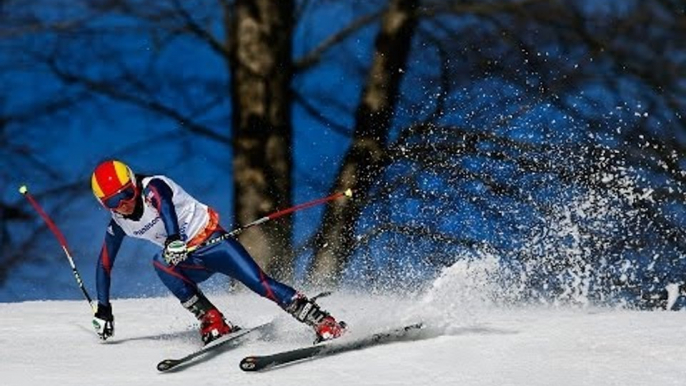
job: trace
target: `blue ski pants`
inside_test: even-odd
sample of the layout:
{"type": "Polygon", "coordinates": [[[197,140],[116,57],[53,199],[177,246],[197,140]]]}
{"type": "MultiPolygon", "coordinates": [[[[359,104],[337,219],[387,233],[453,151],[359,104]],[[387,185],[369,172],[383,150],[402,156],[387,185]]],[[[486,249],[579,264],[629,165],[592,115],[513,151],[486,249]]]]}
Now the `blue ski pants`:
{"type": "MultiPolygon", "coordinates": [[[[198,284],[208,279],[215,273],[221,273],[238,280],[254,292],[275,302],[282,307],[288,306],[296,294],[296,290],[285,284],[275,280],[266,274],[262,270],[241,244],[233,238],[228,238],[222,241],[200,248],[190,254],[186,260],[175,266],[169,265],[164,259],[161,252],[154,256],[153,265],[159,277],[166,287],[183,303],[195,295],[198,291],[198,284]]],[[[222,232],[217,232],[209,238],[214,238],[220,236],[222,232]]]]}

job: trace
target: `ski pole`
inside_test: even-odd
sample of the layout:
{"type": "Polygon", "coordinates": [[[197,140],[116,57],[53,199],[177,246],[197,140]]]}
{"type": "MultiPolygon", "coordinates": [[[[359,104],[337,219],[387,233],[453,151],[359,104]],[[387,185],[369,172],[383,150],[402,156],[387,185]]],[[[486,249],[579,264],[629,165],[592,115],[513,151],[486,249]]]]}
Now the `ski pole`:
{"type": "Polygon", "coordinates": [[[279,211],[273,213],[258,219],[254,221],[239,227],[219,237],[207,241],[187,249],[189,253],[201,248],[238,235],[247,229],[284,216],[299,210],[305,209],[344,197],[352,198],[353,192],[350,188],[345,191],[336,193],[327,197],[314,200],[301,204],[279,211]]]}
{"type": "Polygon", "coordinates": [[[95,310],[92,300],[86,289],[75,264],[67,245],[66,239],[62,233],[53,221],[42,208],[35,199],[28,191],[27,185],[23,185],[19,188],[19,192],[25,197],[46,223],[59,242],[71,266],[73,274],[84,296],[88,302],[91,309],[95,310]]]}

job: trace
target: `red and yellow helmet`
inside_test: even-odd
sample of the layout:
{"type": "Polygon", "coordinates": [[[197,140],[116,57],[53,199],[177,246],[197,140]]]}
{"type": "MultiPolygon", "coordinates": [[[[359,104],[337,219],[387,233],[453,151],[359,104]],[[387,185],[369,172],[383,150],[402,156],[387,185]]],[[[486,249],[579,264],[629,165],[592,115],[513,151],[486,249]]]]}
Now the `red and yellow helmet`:
{"type": "Polygon", "coordinates": [[[109,160],[101,163],[97,166],[92,175],[91,184],[93,192],[96,197],[107,209],[114,210],[120,208],[123,204],[133,202],[138,193],[135,176],[131,169],[127,165],[120,161],[116,160],[109,160]]]}

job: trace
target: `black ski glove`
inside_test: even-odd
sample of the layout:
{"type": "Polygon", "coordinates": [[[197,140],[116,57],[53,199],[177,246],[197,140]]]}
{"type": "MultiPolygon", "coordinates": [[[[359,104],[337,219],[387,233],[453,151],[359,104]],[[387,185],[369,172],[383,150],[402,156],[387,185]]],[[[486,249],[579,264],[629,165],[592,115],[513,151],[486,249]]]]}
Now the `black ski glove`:
{"type": "Polygon", "coordinates": [[[100,339],[105,340],[113,336],[114,334],[114,317],[113,317],[111,305],[105,305],[98,303],[96,311],[94,315],[92,323],[94,328],[100,339]]]}

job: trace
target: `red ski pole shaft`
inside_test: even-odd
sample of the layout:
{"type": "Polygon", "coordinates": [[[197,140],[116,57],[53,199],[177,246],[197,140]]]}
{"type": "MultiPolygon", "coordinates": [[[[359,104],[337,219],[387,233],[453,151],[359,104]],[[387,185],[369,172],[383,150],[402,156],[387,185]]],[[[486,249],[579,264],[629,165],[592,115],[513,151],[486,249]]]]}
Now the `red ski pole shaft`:
{"type": "Polygon", "coordinates": [[[43,219],[57,239],[63,250],[68,260],[77,283],[87,301],[93,310],[93,303],[91,298],[86,289],[69,250],[66,239],[60,230],[49,216],[38,203],[32,195],[28,191],[27,187],[24,185],[19,188],[19,192],[24,196],[43,219]]]}
{"type": "Polygon", "coordinates": [[[341,192],[336,193],[327,197],[314,200],[301,204],[279,211],[273,213],[265,217],[269,220],[272,220],[284,216],[293,212],[311,207],[335,200],[342,197],[352,197],[353,193],[351,189],[341,192]]]}
{"type": "Polygon", "coordinates": [[[237,228],[218,238],[212,240],[203,244],[197,245],[188,249],[191,252],[209,244],[217,242],[229,237],[233,237],[254,226],[262,224],[270,220],[276,219],[299,210],[308,208],[335,200],[342,197],[346,197],[350,198],[353,196],[353,192],[350,188],[345,191],[336,193],[327,197],[314,200],[301,204],[270,214],[259,219],[237,228]]]}
{"type": "Polygon", "coordinates": [[[314,200],[301,204],[270,214],[250,223],[240,227],[230,233],[235,235],[250,227],[261,224],[270,220],[273,220],[297,211],[315,206],[343,197],[352,197],[353,193],[351,189],[345,191],[336,193],[327,197],[314,200]]]}

